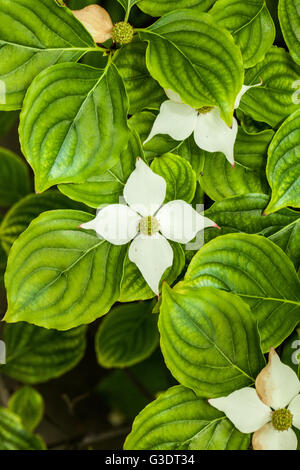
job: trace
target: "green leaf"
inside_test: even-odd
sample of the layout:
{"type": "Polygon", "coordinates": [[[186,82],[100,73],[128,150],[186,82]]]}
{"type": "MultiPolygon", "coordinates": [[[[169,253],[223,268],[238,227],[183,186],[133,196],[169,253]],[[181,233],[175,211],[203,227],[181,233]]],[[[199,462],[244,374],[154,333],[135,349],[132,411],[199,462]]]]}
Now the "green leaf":
{"type": "Polygon", "coordinates": [[[54,0],[39,0],[38,6],[31,0],[2,0],[0,7],[0,78],[6,86],[6,104],[0,104],[0,109],[7,110],[21,109],[23,99],[27,89],[36,75],[51,65],[61,62],[70,62],[77,61],[85,51],[96,46],[91,36],[68,8],[59,7],[54,0]]]}
{"type": "Polygon", "coordinates": [[[205,232],[205,239],[208,240],[223,234],[222,231],[231,232],[243,232],[251,234],[259,234],[268,237],[291,225],[295,226],[300,217],[300,213],[288,209],[284,209],[268,216],[262,216],[262,213],[269,199],[268,195],[258,194],[247,194],[225,199],[224,199],[213,204],[205,213],[207,217],[215,221],[221,228],[221,230],[215,229],[211,229],[205,232]]]}
{"type": "Polygon", "coordinates": [[[135,131],[131,131],[129,138],[127,148],[121,152],[120,159],[116,166],[108,170],[102,175],[92,177],[84,183],[78,184],[63,184],[58,186],[60,191],[67,196],[75,200],[81,201],[91,207],[98,208],[103,205],[108,204],[119,203],[120,198],[123,194],[124,187],[127,180],[130,175],[135,168],[136,161],[137,157],[143,156],[143,150],[139,139],[135,131]]]}
{"type": "Polygon", "coordinates": [[[185,282],[194,287],[210,286],[234,292],[240,296],[250,305],[252,312],[258,323],[263,352],[268,352],[271,346],[276,347],[291,333],[300,320],[300,282],[292,262],[279,247],[266,238],[258,235],[238,233],[225,235],[217,238],[204,245],[194,257],[186,273],[185,282]]]}
{"type": "Polygon", "coordinates": [[[118,306],[111,311],[103,320],[97,332],[95,339],[95,345],[98,362],[103,367],[109,368],[116,367],[122,368],[131,366],[142,361],[151,355],[158,345],[159,339],[157,324],[157,315],[152,313],[155,301],[150,302],[142,302],[129,304],[118,306]]]}
{"type": "Polygon", "coordinates": [[[230,421],[219,411],[209,405],[206,399],[199,399],[192,390],[179,385],[169,389],[146,407],[135,419],[132,430],[125,442],[124,449],[130,450],[245,450],[249,447],[250,434],[243,434],[236,430],[230,421]]]}
{"type": "Polygon", "coordinates": [[[291,206],[300,208],[300,163],[299,159],[300,143],[300,109],[288,117],[284,122],[275,135],[269,148],[268,155],[267,174],[268,180],[272,189],[272,197],[265,211],[267,215],[284,207],[291,206]]]}
{"type": "Polygon", "coordinates": [[[164,178],[167,184],[165,203],[174,200],[183,200],[189,203],[193,200],[196,189],[196,175],[188,161],[181,157],[170,153],[168,153],[158,158],[154,159],[151,165],[152,170],[164,178]]]}
{"type": "Polygon", "coordinates": [[[206,194],[212,199],[216,201],[242,194],[253,193],[267,193],[269,189],[265,173],[265,169],[267,157],[267,148],[274,134],[273,130],[267,130],[257,134],[247,134],[240,126],[234,148],[235,162],[235,166],[233,169],[223,153],[211,153],[205,152],[205,156],[204,165],[199,180],[202,187],[206,194]]]}
{"type": "MultiPolygon", "coordinates": [[[[130,302],[138,300],[145,300],[153,298],[155,295],[142,276],[136,265],[130,261],[127,254],[124,263],[124,271],[121,283],[119,302],[130,302]]],[[[185,265],[185,259],[184,252],[180,244],[169,241],[173,249],[174,257],[172,267],[167,268],[160,282],[160,287],[165,279],[170,285],[175,281],[182,271],[185,265]]]]}
{"type": "Polygon", "coordinates": [[[21,158],[12,152],[1,147],[0,148],[0,206],[4,207],[8,207],[12,205],[31,191],[31,183],[27,166],[21,158]]]}
{"type": "Polygon", "coordinates": [[[35,435],[28,431],[24,428],[19,417],[9,410],[1,407],[0,410],[0,450],[45,450],[46,446],[40,437],[35,435]]]}
{"type": "Polygon", "coordinates": [[[154,17],[161,16],[174,10],[186,8],[197,8],[197,11],[204,11],[208,10],[215,0],[158,0],[142,0],[138,3],[138,7],[144,12],[154,17]]]}
{"type": "Polygon", "coordinates": [[[221,26],[229,30],[232,34],[236,42],[240,46],[243,57],[244,65],[245,69],[252,67],[262,60],[272,45],[275,38],[275,29],[272,18],[265,4],[265,0],[245,0],[241,2],[240,0],[218,0],[209,12],[218,23],[221,26]]]}
{"type": "Polygon", "coordinates": [[[198,396],[207,397],[223,396],[252,383],[264,365],[264,359],[260,349],[257,325],[248,305],[235,295],[209,287],[204,287],[197,289],[181,282],[172,290],[165,284],[163,285],[162,300],[159,319],[159,329],[161,337],[161,349],[167,366],[178,381],[182,384],[192,389],[198,396]]]}
{"type": "Polygon", "coordinates": [[[61,194],[56,190],[50,190],[43,194],[29,194],[13,206],[5,215],[0,225],[0,241],[7,254],[8,253],[12,245],[22,232],[24,232],[32,220],[45,211],[59,209],[75,209],[82,210],[87,208],[80,203],[76,203],[61,194]]]}
{"type": "MultiPolygon", "coordinates": [[[[300,244],[300,222],[299,218],[298,219],[288,225],[270,236],[270,240],[278,245],[288,256],[293,262],[296,268],[299,269],[300,265],[300,252],[299,248],[300,244]]],[[[299,211],[298,213],[297,211],[298,217],[300,217],[299,211]]],[[[270,216],[275,215],[279,213],[277,213],[270,216]]],[[[280,214],[283,210],[279,212],[280,214]]]]}
{"type": "Polygon", "coordinates": [[[264,60],[247,71],[245,77],[245,84],[252,85],[259,83],[262,79],[262,85],[251,89],[244,95],[241,101],[240,109],[255,120],[265,122],[272,126],[276,126],[284,119],[295,111],[298,107],[297,99],[295,97],[298,93],[294,86],[299,87],[300,73],[300,67],[294,63],[289,54],[284,50],[280,48],[272,47],[267,53],[264,60]]]}
{"type": "Polygon", "coordinates": [[[236,98],[242,87],[244,76],[243,64],[240,49],[236,46],[232,37],[226,30],[218,26],[210,15],[193,10],[181,10],[167,14],[147,29],[140,32],[140,38],[148,42],[146,58],[147,66],[153,78],[157,80],[163,88],[170,88],[179,94],[183,101],[195,108],[199,108],[203,106],[219,106],[222,116],[227,124],[231,125],[236,98]]]}
{"type": "Polygon", "coordinates": [[[143,110],[143,108],[158,108],[163,101],[165,101],[166,97],[165,93],[156,81],[150,75],[146,66],[145,53],[146,53],[147,45],[143,42],[135,40],[118,51],[114,62],[124,82],[130,105],[129,110],[129,114],[134,114],[143,110]]]}
{"type": "Polygon", "coordinates": [[[89,177],[100,175],[117,164],[121,151],[128,142],[127,110],[128,104],[123,82],[115,66],[112,64],[104,69],[97,69],[81,64],[59,64],[45,70],[34,80],[26,95],[20,119],[20,139],[24,155],[34,170],[36,191],[41,192],[53,185],[59,183],[83,183],[89,177]]]}
{"type": "Polygon", "coordinates": [[[11,397],[8,405],[9,409],[21,418],[23,425],[27,430],[31,432],[37,427],[41,420],[43,416],[44,410],[44,404],[43,399],[39,392],[33,388],[29,386],[24,386],[15,392],[11,397]]]}
{"type": "Polygon", "coordinates": [[[16,324],[7,324],[4,329],[4,338],[7,348],[7,353],[6,364],[0,367],[1,372],[24,383],[31,384],[41,383],[60,376],[73,368],[83,357],[86,345],[86,327],[81,327],[64,332],[48,329],[40,328],[24,322],[20,322],[16,324]]]}
{"type": "Polygon", "coordinates": [[[286,43],[289,49],[290,54],[296,63],[300,64],[300,44],[299,37],[300,23],[300,19],[299,0],[280,0],[278,6],[278,13],[281,29],[286,43]]]}
{"type": "Polygon", "coordinates": [[[198,146],[195,142],[193,134],[190,137],[183,141],[178,148],[174,150],[174,153],[177,153],[188,161],[191,165],[193,169],[196,174],[198,180],[203,170],[206,152],[198,147],[198,146]]]}
{"type": "Polygon", "coordinates": [[[91,216],[83,212],[67,210],[45,212],[31,223],[29,227],[14,244],[10,251],[5,279],[8,298],[8,309],[4,320],[10,323],[24,321],[47,328],[55,328],[59,330],[66,330],[84,324],[89,323],[107,313],[119,296],[123,267],[123,262],[127,246],[115,246],[98,237],[94,231],[79,229],[79,225],[90,220],[91,216]]]}

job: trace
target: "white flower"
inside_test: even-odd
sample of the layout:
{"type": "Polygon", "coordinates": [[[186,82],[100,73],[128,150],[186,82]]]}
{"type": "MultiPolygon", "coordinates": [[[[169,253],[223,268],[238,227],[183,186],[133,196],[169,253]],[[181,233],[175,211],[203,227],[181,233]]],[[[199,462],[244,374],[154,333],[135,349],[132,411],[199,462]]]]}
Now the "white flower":
{"type": "Polygon", "coordinates": [[[98,235],[113,244],[118,245],[126,244],[132,240],[129,250],[129,259],[136,264],[147,283],[155,293],[159,294],[159,282],[165,270],[173,264],[173,250],[167,239],[181,243],[187,243],[193,239],[199,231],[209,226],[217,226],[213,221],[200,215],[188,204],[181,200],[172,201],[162,206],[166,193],[166,182],[162,177],[154,173],[139,157],[136,163],[136,168],[130,176],[125,186],[123,195],[128,206],[124,204],[112,204],[100,210],[95,219],[82,225],[81,228],[96,230],[98,235]]]}
{"type": "Polygon", "coordinates": [[[227,417],[231,420],[237,429],[243,433],[254,433],[252,440],[252,445],[254,450],[297,450],[297,437],[291,426],[300,429],[300,382],[295,372],[289,367],[281,362],[275,350],[272,347],[269,354],[269,361],[267,365],[259,374],[256,379],[256,391],[254,388],[246,387],[236,391],[225,397],[210,399],[209,402],[212,406],[225,413],[227,417]]]}
{"type": "Polygon", "coordinates": [[[0,364],[5,364],[6,362],[6,346],[4,342],[5,341],[0,340],[0,364]]]}
{"type": "MultiPolygon", "coordinates": [[[[187,138],[194,132],[194,138],[197,145],[202,149],[209,152],[223,152],[230,163],[234,166],[234,146],[238,129],[238,125],[236,120],[233,116],[232,128],[227,126],[221,117],[219,107],[204,107],[197,110],[188,105],[183,103],[179,95],[173,91],[165,89],[165,92],[169,99],[162,103],[159,114],[156,119],[149,135],[144,144],[151,140],[156,134],[167,134],[174,139],[181,141],[187,138]]],[[[235,109],[239,107],[240,101],[243,96],[251,86],[247,86],[243,85],[241,90],[236,99],[235,105],[235,109]]]]}

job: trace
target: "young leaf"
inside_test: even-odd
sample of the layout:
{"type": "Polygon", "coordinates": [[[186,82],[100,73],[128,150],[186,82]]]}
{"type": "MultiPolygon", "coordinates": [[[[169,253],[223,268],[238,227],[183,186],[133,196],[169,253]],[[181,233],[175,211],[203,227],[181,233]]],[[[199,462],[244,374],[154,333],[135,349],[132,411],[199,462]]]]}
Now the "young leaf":
{"type": "Polygon", "coordinates": [[[247,85],[253,85],[262,81],[262,85],[251,89],[244,95],[241,101],[240,109],[255,120],[265,122],[272,126],[276,126],[285,118],[294,112],[298,107],[297,88],[299,88],[300,72],[300,67],[294,63],[291,57],[284,49],[273,47],[267,53],[264,60],[248,70],[245,76],[245,81],[247,85]]]}
{"type": "Polygon", "coordinates": [[[112,64],[103,70],[80,64],[59,64],[47,69],[36,78],[30,87],[26,96],[20,119],[20,139],[24,155],[34,170],[36,191],[41,192],[55,184],[62,183],[84,183],[88,178],[101,175],[117,163],[122,149],[127,145],[129,134],[127,124],[127,113],[128,103],[123,82],[115,66],[112,64]]]}
{"type": "Polygon", "coordinates": [[[142,11],[152,16],[156,17],[161,16],[174,10],[186,8],[189,9],[193,8],[197,8],[197,11],[207,11],[209,8],[216,0],[158,0],[139,0],[138,6],[142,11]]]}
{"type": "Polygon", "coordinates": [[[255,319],[257,320],[263,352],[268,352],[271,346],[277,347],[293,330],[300,320],[300,282],[292,262],[279,247],[266,238],[256,235],[239,233],[226,235],[214,239],[202,247],[193,259],[186,273],[185,282],[194,287],[209,286],[234,292],[243,298],[250,306],[255,319]]]}
{"type": "Polygon", "coordinates": [[[8,253],[13,243],[28,226],[32,220],[45,211],[61,209],[72,209],[83,210],[88,208],[82,204],[72,201],[55,190],[50,190],[43,194],[30,194],[23,198],[8,211],[3,218],[0,224],[0,241],[7,254],[8,253]]]}
{"type": "Polygon", "coordinates": [[[9,410],[1,407],[0,410],[0,450],[45,450],[46,446],[40,437],[26,430],[24,426],[23,426],[19,417],[9,410]]]}
{"type": "Polygon", "coordinates": [[[147,66],[151,74],[160,84],[163,88],[170,89],[178,93],[184,102],[195,108],[206,106],[219,106],[223,119],[231,127],[236,98],[242,87],[244,79],[243,64],[240,49],[236,46],[232,37],[227,31],[217,25],[211,16],[204,13],[200,13],[196,10],[181,10],[169,13],[152,25],[146,30],[142,30],[139,34],[142,39],[148,42],[146,58],[147,66]]]}
{"type": "Polygon", "coordinates": [[[43,415],[44,409],[44,404],[43,399],[39,392],[33,388],[29,386],[24,386],[15,392],[11,397],[8,406],[10,410],[20,417],[24,426],[27,430],[31,432],[37,427],[41,420],[43,415]]]}
{"type": "Polygon", "coordinates": [[[0,147],[0,207],[9,207],[31,191],[31,183],[28,169],[24,161],[17,155],[10,151],[0,147]]]}
{"type": "Polygon", "coordinates": [[[249,306],[238,297],[232,294],[209,287],[203,287],[196,289],[181,282],[172,290],[165,284],[163,285],[162,300],[159,319],[159,329],[161,337],[161,348],[167,366],[178,381],[182,384],[193,389],[197,396],[206,397],[212,397],[223,396],[252,383],[264,364],[264,359],[260,349],[259,338],[256,322],[250,311],[249,306]]]}
{"type": "Polygon", "coordinates": [[[33,0],[1,0],[0,9],[0,45],[1,49],[0,70],[0,79],[5,86],[5,103],[0,102],[0,109],[7,110],[21,109],[23,99],[27,89],[36,75],[43,70],[56,63],[77,61],[89,48],[95,48],[96,46],[91,36],[68,8],[61,7],[53,0],[39,0],[38,5],[33,0]]]}
{"type": "Polygon", "coordinates": [[[300,163],[299,159],[300,141],[300,109],[288,117],[281,126],[275,135],[269,148],[268,154],[267,175],[272,191],[272,197],[265,211],[266,215],[285,207],[290,206],[300,208],[300,163]]]}
{"type": "Polygon", "coordinates": [[[14,244],[10,251],[5,280],[8,298],[8,309],[4,320],[10,323],[24,321],[47,328],[55,328],[59,330],[66,330],[84,324],[89,323],[105,314],[119,297],[124,258],[127,249],[126,245],[119,246],[113,245],[98,237],[94,231],[81,230],[77,228],[92,217],[84,212],[67,210],[44,212],[31,223],[29,227],[14,244]]]}
{"type": "Polygon", "coordinates": [[[140,362],[150,356],[159,344],[159,338],[157,326],[157,315],[152,313],[155,301],[145,302],[131,303],[118,306],[111,311],[103,320],[97,332],[95,339],[95,345],[98,362],[103,367],[109,368],[116,367],[120,368],[129,367],[140,362]]]}
{"type": "Polygon", "coordinates": [[[183,200],[189,203],[193,200],[196,189],[196,176],[189,162],[182,157],[169,153],[168,153],[154,159],[151,165],[152,170],[164,178],[167,184],[166,196],[164,203],[174,200],[183,200]]]}
{"type": "Polygon", "coordinates": [[[132,430],[125,442],[124,450],[237,450],[248,449],[250,436],[237,431],[229,420],[220,412],[209,405],[206,399],[198,398],[192,390],[179,385],[171,388],[159,395],[157,399],[148,405],[135,419],[132,430]]]}
{"type": "Polygon", "coordinates": [[[271,47],[275,38],[275,29],[272,18],[265,4],[265,0],[218,0],[209,12],[221,26],[229,30],[232,34],[236,42],[241,48],[245,68],[249,68],[254,66],[264,58],[265,54],[271,47]]]}
{"type": "Polygon", "coordinates": [[[278,14],[281,28],[286,43],[289,49],[289,51],[294,61],[300,65],[300,48],[299,37],[300,21],[299,0],[279,0],[278,9],[278,14]]]}
{"type": "Polygon", "coordinates": [[[86,327],[81,327],[64,332],[48,329],[40,328],[24,322],[19,322],[16,324],[7,324],[4,329],[4,338],[7,348],[7,360],[6,364],[0,367],[1,372],[24,383],[31,384],[41,383],[60,376],[73,368],[82,359],[86,345],[86,327]]]}

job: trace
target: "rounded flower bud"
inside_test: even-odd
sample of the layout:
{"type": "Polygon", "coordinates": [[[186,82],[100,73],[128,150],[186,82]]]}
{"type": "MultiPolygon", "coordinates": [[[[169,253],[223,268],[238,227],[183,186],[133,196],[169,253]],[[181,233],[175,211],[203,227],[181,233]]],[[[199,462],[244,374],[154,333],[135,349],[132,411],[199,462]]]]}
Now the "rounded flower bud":
{"type": "Polygon", "coordinates": [[[111,18],[109,14],[105,9],[98,5],[93,4],[87,6],[80,10],[73,10],[74,16],[81,22],[91,35],[96,43],[102,43],[106,41],[112,37],[113,25],[111,18]]]}
{"type": "Polygon", "coordinates": [[[130,43],[132,41],[134,33],[134,29],[133,28],[129,23],[125,22],[119,22],[114,25],[112,33],[112,38],[114,42],[118,44],[123,45],[130,43]]]}

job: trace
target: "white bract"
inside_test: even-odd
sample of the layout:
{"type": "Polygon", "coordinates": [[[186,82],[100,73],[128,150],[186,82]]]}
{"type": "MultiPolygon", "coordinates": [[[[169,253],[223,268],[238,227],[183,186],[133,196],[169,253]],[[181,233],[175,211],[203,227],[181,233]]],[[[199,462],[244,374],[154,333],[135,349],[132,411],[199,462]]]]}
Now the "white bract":
{"type": "Polygon", "coordinates": [[[173,250],[167,239],[181,243],[187,243],[193,239],[200,230],[210,226],[218,227],[213,221],[197,213],[189,204],[181,200],[172,201],[162,206],[166,193],[166,183],[163,177],[156,174],[139,158],[136,163],[136,168],[130,176],[125,186],[123,195],[127,204],[113,204],[99,210],[95,219],[82,225],[81,228],[95,230],[98,235],[114,245],[122,245],[132,241],[129,250],[129,260],[136,264],[147,283],[155,293],[159,294],[159,282],[165,270],[173,264],[173,250]]]}
{"type": "MultiPolygon", "coordinates": [[[[165,89],[168,100],[162,103],[159,114],[154,122],[151,132],[144,144],[151,140],[155,135],[162,134],[167,134],[175,140],[181,141],[187,138],[194,132],[194,139],[199,148],[209,152],[220,152],[224,153],[228,161],[234,166],[234,146],[238,129],[238,125],[236,120],[233,116],[232,128],[227,126],[221,117],[219,107],[204,107],[197,110],[188,105],[183,103],[179,95],[173,91],[165,89]]],[[[247,86],[243,85],[241,90],[236,99],[235,105],[235,109],[239,107],[240,101],[242,97],[252,86],[247,86]]]]}
{"type": "Polygon", "coordinates": [[[4,342],[5,341],[0,340],[0,364],[5,364],[6,362],[6,346],[4,342]]]}
{"type": "Polygon", "coordinates": [[[281,362],[275,350],[272,347],[269,354],[269,361],[267,365],[259,374],[256,379],[256,391],[254,388],[246,387],[236,391],[225,397],[210,399],[209,402],[212,406],[225,413],[227,417],[231,420],[237,429],[243,433],[253,433],[252,444],[254,450],[297,450],[297,437],[291,426],[300,430],[300,382],[295,372],[289,367],[281,362]]]}

